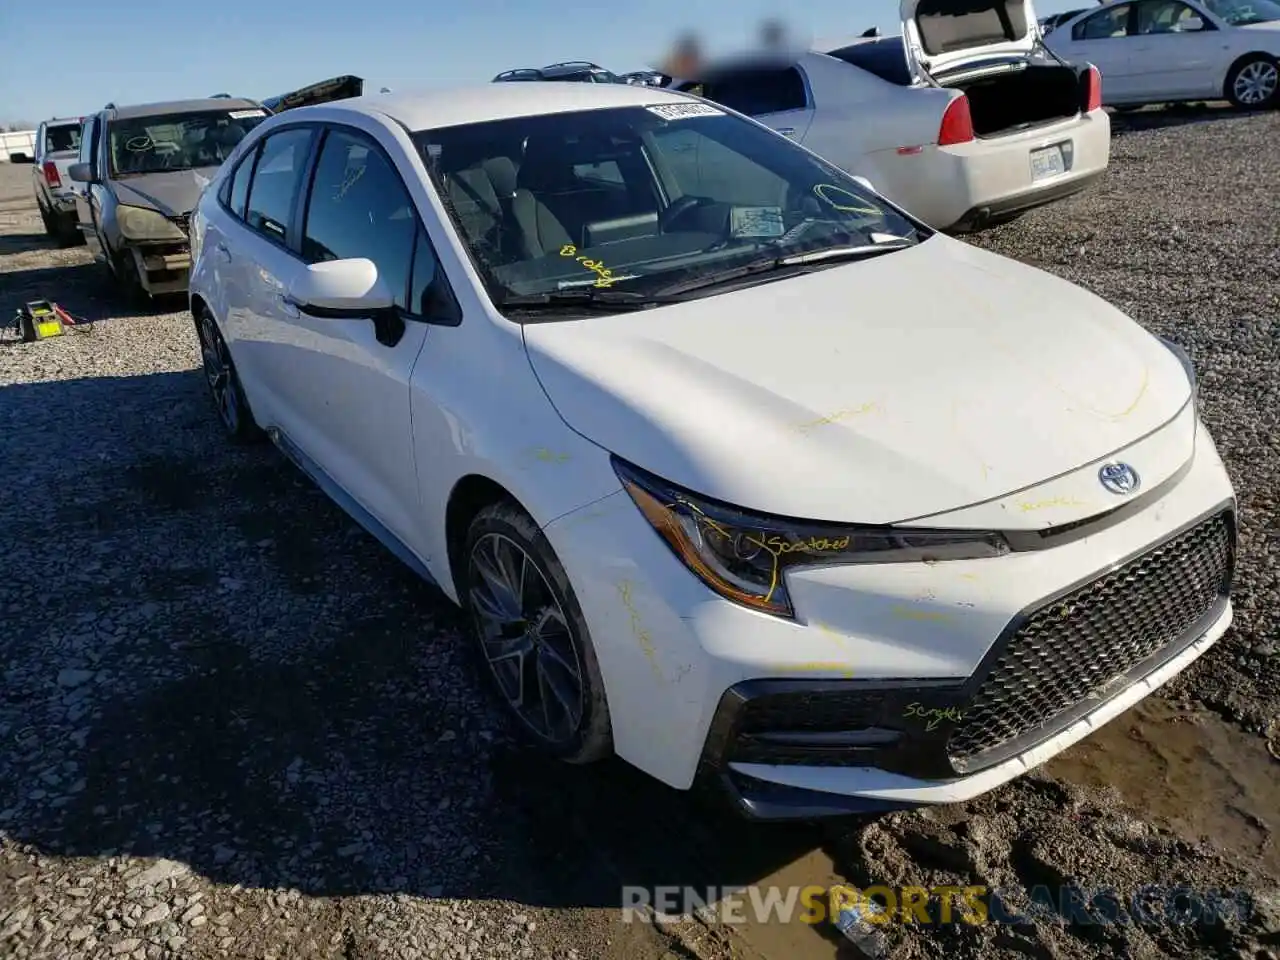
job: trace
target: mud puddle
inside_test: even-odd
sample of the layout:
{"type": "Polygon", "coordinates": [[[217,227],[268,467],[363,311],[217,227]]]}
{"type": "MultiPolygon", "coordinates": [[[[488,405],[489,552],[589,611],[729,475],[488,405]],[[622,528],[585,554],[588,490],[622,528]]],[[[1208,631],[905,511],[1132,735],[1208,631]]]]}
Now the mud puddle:
{"type": "Polygon", "coordinates": [[[1280,825],[1280,763],[1270,756],[1262,739],[1245,733],[1207,712],[1182,710],[1163,699],[1150,698],[1051,761],[1043,769],[1052,776],[1071,782],[1103,789],[1113,788],[1134,813],[1149,820],[1162,820],[1189,842],[1206,838],[1229,856],[1246,858],[1273,875],[1280,875],[1280,847],[1274,837],[1280,825]]]}

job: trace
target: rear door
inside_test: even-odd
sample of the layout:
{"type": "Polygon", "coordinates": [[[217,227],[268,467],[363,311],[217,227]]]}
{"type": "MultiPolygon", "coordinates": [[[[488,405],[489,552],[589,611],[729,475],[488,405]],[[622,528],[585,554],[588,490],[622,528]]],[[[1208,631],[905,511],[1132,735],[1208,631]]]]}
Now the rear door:
{"type": "Polygon", "coordinates": [[[1138,0],[1129,43],[1133,69],[1133,88],[1137,96],[1150,99],[1221,96],[1222,79],[1229,65],[1230,45],[1224,40],[1222,32],[1199,10],[1181,0],[1138,0]]]}
{"type": "Polygon", "coordinates": [[[1138,84],[1134,72],[1130,31],[1135,4],[1126,2],[1108,6],[1068,26],[1063,26],[1048,36],[1046,43],[1052,51],[1069,60],[1090,63],[1097,67],[1102,77],[1102,93],[1105,104],[1128,102],[1137,97],[1138,84]]]}

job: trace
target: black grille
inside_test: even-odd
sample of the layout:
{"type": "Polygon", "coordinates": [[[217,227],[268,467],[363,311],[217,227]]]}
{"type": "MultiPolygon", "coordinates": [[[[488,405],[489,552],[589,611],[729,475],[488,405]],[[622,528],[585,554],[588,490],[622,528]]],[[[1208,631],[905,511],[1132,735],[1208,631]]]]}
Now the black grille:
{"type": "Polygon", "coordinates": [[[1105,698],[1105,688],[1182,637],[1214,608],[1229,586],[1234,554],[1234,520],[1228,512],[1203,522],[1153,550],[1031,614],[1004,645],[947,743],[947,753],[958,773],[982,767],[977,756],[1032,732],[1092,696],[1105,698]]]}
{"type": "Polygon", "coordinates": [[[181,229],[184,233],[189,235],[189,226],[190,214],[176,215],[168,218],[181,229]]]}

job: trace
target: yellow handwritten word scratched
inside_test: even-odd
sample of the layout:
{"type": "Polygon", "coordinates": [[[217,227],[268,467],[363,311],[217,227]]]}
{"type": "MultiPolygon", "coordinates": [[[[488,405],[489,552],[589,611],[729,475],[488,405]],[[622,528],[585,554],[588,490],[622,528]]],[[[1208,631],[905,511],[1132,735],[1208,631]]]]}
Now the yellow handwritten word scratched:
{"type": "Polygon", "coordinates": [[[963,718],[963,711],[959,708],[954,707],[940,708],[927,708],[917,702],[909,703],[904,712],[904,718],[919,718],[926,721],[925,726],[926,731],[933,731],[943,722],[959,723],[963,718]]]}
{"type": "Polygon", "coordinates": [[[785,555],[798,552],[815,553],[838,551],[847,549],[850,543],[850,537],[834,538],[835,539],[811,537],[807,540],[796,542],[789,542],[776,535],[766,538],[758,539],[748,538],[749,542],[757,544],[776,556],[785,555]]]}
{"type": "Polygon", "coordinates": [[[594,287],[608,287],[617,282],[611,269],[607,268],[603,262],[595,260],[579,255],[576,247],[568,243],[559,250],[562,257],[574,259],[586,269],[595,272],[598,278],[594,287]]]}

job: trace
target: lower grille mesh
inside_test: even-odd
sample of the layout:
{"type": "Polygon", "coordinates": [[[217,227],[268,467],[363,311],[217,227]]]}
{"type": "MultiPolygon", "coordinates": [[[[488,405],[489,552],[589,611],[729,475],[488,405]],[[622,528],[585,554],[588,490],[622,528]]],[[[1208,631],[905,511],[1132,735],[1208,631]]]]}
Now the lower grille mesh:
{"type": "Polygon", "coordinates": [[[1208,613],[1228,586],[1235,542],[1231,514],[1222,513],[1032,614],[1010,639],[976,693],[948,742],[948,754],[957,771],[971,771],[982,764],[970,761],[978,755],[1040,727],[1178,639],[1208,613]]]}

